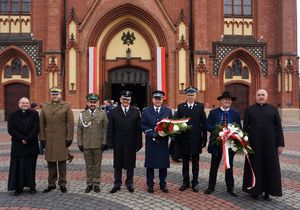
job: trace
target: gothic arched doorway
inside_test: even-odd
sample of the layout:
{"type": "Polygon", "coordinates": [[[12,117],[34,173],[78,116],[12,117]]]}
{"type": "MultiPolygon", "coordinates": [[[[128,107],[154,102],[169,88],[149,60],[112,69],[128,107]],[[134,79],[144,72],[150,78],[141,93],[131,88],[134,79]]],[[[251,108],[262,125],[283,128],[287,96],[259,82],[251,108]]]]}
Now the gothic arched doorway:
{"type": "Polygon", "coordinates": [[[225,86],[225,90],[231,93],[229,94],[237,98],[237,100],[232,103],[232,108],[233,108],[239,111],[241,117],[243,120],[245,109],[248,107],[249,103],[249,87],[246,85],[238,83],[233,83],[225,86]]]}
{"type": "Polygon", "coordinates": [[[141,110],[148,105],[149,87],[149,75],[148,71],[139,68],[131,67],[122,67],[109,71],[108,78],[108,86],[106,91],[108,96],[115,101],[119,101],[119,92],[123,90],[129,90],[133,92],[131,105],[137,106],[141,110]]]}
{"type": "Polygon", "coordinates": [[[29,98],[30,93],[29,92],[29,86],[25,84],[19,83],[13,83],[5,86],[4,90],[5,100],[5,119],[7,122],[10,113],[11,113],[17,109],[18,107],[18,102],[20,98],[25,97],[29,98]]]}

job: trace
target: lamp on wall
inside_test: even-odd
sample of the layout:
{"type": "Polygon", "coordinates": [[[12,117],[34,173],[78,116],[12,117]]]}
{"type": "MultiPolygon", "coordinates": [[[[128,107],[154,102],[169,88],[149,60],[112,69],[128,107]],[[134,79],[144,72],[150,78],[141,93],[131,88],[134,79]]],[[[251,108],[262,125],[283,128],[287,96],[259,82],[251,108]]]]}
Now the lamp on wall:
{"type": "Polygon", "coordinates": [[[130,60],[131,56],[131,49],[129,47],[126,51],[126,59],[129,60],[130,60]]]}
{"type": "Polygon", "coordinates": [[[184,83],[182,83],[184,82],[180,83],[181,87],[182,92],[184,89],[184,83]]]}

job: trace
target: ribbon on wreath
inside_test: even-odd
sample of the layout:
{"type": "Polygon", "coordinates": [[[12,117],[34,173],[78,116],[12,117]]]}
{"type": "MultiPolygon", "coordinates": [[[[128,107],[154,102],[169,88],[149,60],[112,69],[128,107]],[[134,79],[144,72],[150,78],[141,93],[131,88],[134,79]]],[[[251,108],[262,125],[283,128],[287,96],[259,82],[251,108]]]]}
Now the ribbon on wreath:
{"type": "Polygon", "coordinates": [[[220,135],[221,137],[222,143],[223,157],[225,170],[230,168],[229,157],[229,150],[230,146],[227,140],[231,138],[233,138],[239,141],[243,147],[243,151],[245,156],[247,159],[251,170],[252,176],[251,186],[246,189],[250,189],[254,188],[256,181],[255,175],[251,162],[249,158],[249,155],[246,149],[245,150],[246,143],[245,145],[245,140],[241,139],[237,133],[234,130],[232,131],[226,127],[225,126],[222,130],[222,134],[220,135]]]}

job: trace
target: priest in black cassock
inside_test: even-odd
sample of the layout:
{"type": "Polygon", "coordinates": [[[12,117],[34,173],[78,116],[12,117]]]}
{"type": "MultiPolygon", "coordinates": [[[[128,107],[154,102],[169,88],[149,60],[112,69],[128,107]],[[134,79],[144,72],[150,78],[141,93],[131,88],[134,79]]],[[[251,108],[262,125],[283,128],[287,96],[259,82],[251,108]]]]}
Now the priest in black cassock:
{"type": "Polygon", "coordinates": [[[19,101],[19,109],[10,114],[7,127],[8,127],[8,132],[11,136],[11,156],[9,173],[8,184],[8,191],[16,190],[13,194],[14,196],[20,195],[23,191],[24,186],[30,188],[30,193],[32,194],[36,193],[35,182],[36,163],[39,150],[38,143],[38,136],[39,120],[37,111],[30,110],[30,102],[28,98],[23,97],[19,101]]]}
{"type": "Polygon", "coordinates": [[[271,198],[270,195],[277,196],[282,196],[281,174],[279,160],[279,155],[282,153],[284,145],[284,139],[280,116],[277,108],[267,103],[268,94],[265,89],[261,89],[256,92],[256,104],[253,105],[247,108],[245,113],[243,129],[249,134],[249,141],[254,153],[250,155],[250,159],[256,178],[256,183],[253,189],[248,189],[252,183],[252,175],[250,166],[247,160],[245,161],[243,183],[243,191],[248,192],[255,200],[260,195],[264,193],[264,199],[270,202],[271,198]]]}

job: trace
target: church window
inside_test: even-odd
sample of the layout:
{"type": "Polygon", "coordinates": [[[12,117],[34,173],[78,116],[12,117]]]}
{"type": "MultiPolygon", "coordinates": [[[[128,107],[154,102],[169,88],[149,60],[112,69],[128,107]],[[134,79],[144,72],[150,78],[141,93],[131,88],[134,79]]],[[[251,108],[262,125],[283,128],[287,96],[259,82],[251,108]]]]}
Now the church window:
{"type": "Polygon", "coordinates": [[[252,0],[224,0],[224,16],[232,17],[236,17],[251,16],[252,14],[252,0]]]}
{"type": "Polygon", "coordinates": [[[242,79],[249,79],[249,71],[247,67],[243,67],[242,70],[241,75],[242,79]]]}
{"type": "Polygon", "coordinates": [[[233,63],[233,76],[240,76],[241,74],[242,64],[240,60],[238,59],[236,59],[233,63]]]}
{"type": "Polygon", "coordinates": [[[29,70],[27,65],[24,65],[23,67],[22,74],[22,78],[29,78],[29,70]]]}
{"type": "Polygon", "coordinates": [[[225,74],[225,78],[227,79],[231,79],[232,78],[232,74],[231,67],[228,66],[226,69],[225,74]]]}
{"type": "Polygon", "coordinates": [[[19,59],[15,58],[12,62],[11,67],[12,65],[12,74],[15,75],[21,75],[21,61],[19,59]]]}
{"type": "Polygon", "coordinates": [[[0,0],[0,14],[10,14],[15,15],[26,14],[30,14],[31,10],[31,0],[0,0]]]}
{"type": "Polygon", "coordinates": [[[5,68],[4,74],[4,78],[11,78],[12,76],[12,74],[11,67],[7,65],[5,68]]]}

